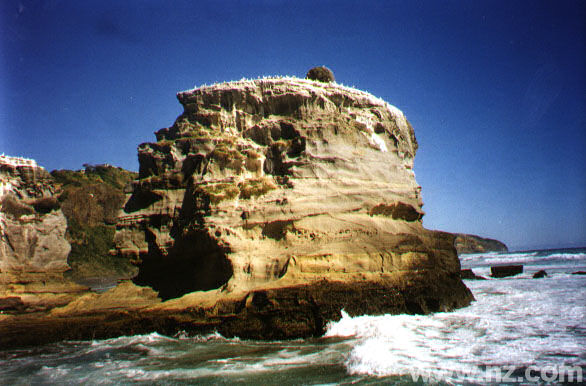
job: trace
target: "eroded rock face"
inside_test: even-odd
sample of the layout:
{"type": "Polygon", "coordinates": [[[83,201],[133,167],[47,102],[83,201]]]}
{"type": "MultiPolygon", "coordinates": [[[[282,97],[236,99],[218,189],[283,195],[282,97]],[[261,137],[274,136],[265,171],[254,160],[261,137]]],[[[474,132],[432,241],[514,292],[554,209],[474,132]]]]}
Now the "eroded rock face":
{"type": "Polygon", "coordinates": [[[414,274],[421,282],[430,273],[446,275],[445,285],[459,287],[449,301],[441,296],[431,302],[435,307],[427,307],[423,300],[414,308],[445,310],[468,303],[473,297],[459,279],[460,268],[451,235],[424,230],[421,223],[423,213],[420,192],[412,170],[417,144],[413,129],[400,111],[369,94],[337,85],[298,79],[263,79],[227,83],[181,92],[177,97],[185,109],[172,126],[156,132],[157,142],[139,145],[139,177],[119,219],[115,240],[118,253],[132,258],[141,268],[135,283],[152,286],[164,298],[177,297],[193,291],[217,289],[217,297],[269,288],[273,291],[292,287],[317,288],[314,282],[342,283],[346,291],[356,282],[377,283],[380,291],[392,277],[405,273],[414,274]]]}
{"type": "Polygon", "coordinates": [[[70,250],[70,245],[65,238],[65,233],[67,226],[66,220],[57,202],[53,197],[54,190],[53,179],[45,169],[36,165],[35,161],[11,157],[1,156],[0,161],[0,276],[4,282],[10,277],[25,276],[32,274],[50,274],[63,272],[69,268],[67,264],[67,257],[70,250]]]}
{"type": "MultiPolygon", "coordinates": [[[[350,315],[402,313],[416,314],[450,310],[469,304],[474,297],[462,282],[452,234],[423,229],[420,190],[411,171],[417,146],[413,130],[401,112],[371,95],[334,84],[295,79],[268,79],[221,84],[184,92],[177,95],[185,110],[172,127],[157,131],[157,142],[139,146],[140,171],[116,224],[116,254],[130,258],[140,267],[134,284],[127,282],[98,295],[62,281],[20,283],[0,288],[0,348],[52,342],[64,339],[95,339],[152,332],[172,335],[180,331],[202,335],[216,330],[224,336],[261,339],[285,339],[323,335],[329,320],[339,320],[342,308],[350,315]]],[[[26,218],[34,206],[11,207],[26,218]]]]}
{"type": "Polygon", "coordinates": [[[46,273],[64,272],[69,268],[67,264],[67,257],[71,247],[65,238],[66,221],[62,213],[54,211],[47,214],[41,215],[37,214],[15,218],[4,213],[0,213],[0,228],[2,233],[0,241],[0,273],[18,273],[23,272],[46,273]]]}
{"type": "Polygon", "coordinates": [[[43,311],[67,304],[86,288],[64,280],[63,272],[69,269],[67,260],[71,247],[65,236],[67,225],[66,219],[59,207],[59,203],[53,195],[55,191],[54,181],[44,168],[38,166],[35,161],[14,157],[0,156],[0,309],[4,303],[3,314],[27,314],[43,311]]]}

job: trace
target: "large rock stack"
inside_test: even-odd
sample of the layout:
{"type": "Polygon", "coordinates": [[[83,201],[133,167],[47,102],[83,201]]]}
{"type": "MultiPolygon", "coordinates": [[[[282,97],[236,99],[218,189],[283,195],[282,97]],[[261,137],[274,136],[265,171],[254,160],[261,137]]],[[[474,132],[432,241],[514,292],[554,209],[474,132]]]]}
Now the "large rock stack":
{"type": "Polygon", "coordinates": [[[278,78],[225,83],[178,93],[178,98],[185,109],[172,126],[156,132],[157,142],[139,145],[140,173],[118,222],[115,240],[118,254],[131,258],[140,268],[135,283],[153,287],[165,299],[176,298],[195,291],[180,302],[169,302],[179,308],[189,305],[214,315],[216,328],[228,335],[270,338],[312,335],[321,332],[327,319],[337,319],[342,308],[351,314],[398,312],[423,313],[447,310],[468,304],[473,297],[459,278],[460,266],[453,244],[453,235],[423,229],[420,190],[412,170],[417,144],[413,129],[402,112],[372,95],[340,85],[293,78],[278,78]]]}

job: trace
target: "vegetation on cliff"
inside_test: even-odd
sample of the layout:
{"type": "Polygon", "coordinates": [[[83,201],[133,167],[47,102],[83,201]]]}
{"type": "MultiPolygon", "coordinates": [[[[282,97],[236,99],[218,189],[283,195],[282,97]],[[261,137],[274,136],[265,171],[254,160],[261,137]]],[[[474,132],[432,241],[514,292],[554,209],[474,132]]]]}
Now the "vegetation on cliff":
{"type": "Polygon", "coordinates": [[[454,246],[459,254],[493,252],[508,252],[508,247],[500,241],[468,234],[455,234],[454,246]]]}
{"type": "Polygon", "coordinates": [[[127,260],[114,257],[108,252],[114,247],[113,240],[117,215],[125,200],[124,190],[138,174],[123,169],[107,165],[86,165],[84,170],[75,171],[67,170],[57,170],[50,172],[62,189],[58,199],[68,222],[67,232],[66,236],[72,247],[68,258],[68,262],[72,269],[69,275],[75,279],[110,276],[121,277],[132,277],[135,273],[135,269],[127,260]]]}

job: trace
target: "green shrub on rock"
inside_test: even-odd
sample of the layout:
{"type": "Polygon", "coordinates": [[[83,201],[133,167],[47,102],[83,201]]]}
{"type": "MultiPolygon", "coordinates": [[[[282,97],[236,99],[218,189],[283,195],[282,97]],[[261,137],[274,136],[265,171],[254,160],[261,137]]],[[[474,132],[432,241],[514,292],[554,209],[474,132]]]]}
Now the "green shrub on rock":
{"type": "Polygon", "coordinates": [[[330,83],[336,81],[333,72],[328,68],[324,66],[319,66],[310,69],[306,75],[306,79],[318,81],[326,83],[330,83]]]}
{"type": "Polygon", "coordinates": [[[110,255],[109,252],[114,246],[113,240],[117,215],[125,201],[124,188],[137,177],[136,173],[108,165],[91,165],[85,164],[85,170],[76,171],[66,170],[57,170],[50,173],[61,186],[62,191],[59,197],[59,203],[68,223],[67,238],[72,248],[68,258],[68,264],[73,268],[68,274],[75,279],[81,279],[89,277],[129,277],[134,275],[136,268],[131,265],[129,261],[110,255]]]}

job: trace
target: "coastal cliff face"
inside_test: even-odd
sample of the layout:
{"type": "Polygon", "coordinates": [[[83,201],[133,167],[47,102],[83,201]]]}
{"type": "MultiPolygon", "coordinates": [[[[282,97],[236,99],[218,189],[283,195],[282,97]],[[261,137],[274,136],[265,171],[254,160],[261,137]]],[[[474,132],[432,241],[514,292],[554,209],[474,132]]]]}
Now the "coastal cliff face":
{"type": "Polygon", "coordinates": [[[13,277],[39,273],[60,273],[68,269],[67,257],[71,247],[64,237],[67,223],[53,194],[55,189],[52,177],[44,168],[37,166],[34,161],[11,157],[1,156],[0,161],[0,264],[0,276],[4,282],[13,277]]]}
{"type": "MultiPolygon", "coordinates": [[[[115,238],[117,252],[132,259],[140,268],[134,283],[153,287],[163,299],[179,297],[193,291],[208,291],[208,295],[220,299],[238,294],[244,299],[255,291],[270,289],[276,298],[288,288],[302,286],[306,289],[330,283],[349,289],[368,282],[379,290],[410,275],[422,282],[433,274],[435,283],[456,289],[451,295],[422,295],[413,301],[414,308],[425,312],[450,309],[470,302],[471,295],[458,279],[459,264],[450,235],[425,230],[420,222],[423,215],[420,191],[412,170],[417,144],[413,129],[402,112],[367,93],[334,84],[289,78],[232,82],[180,92],[177,97],[185,109],[172,126],[156,132],[157,142],[139,145],[139,175],[118,222],[115,238]]],[[[358,314],[368,307],[355,305],[358,314]]],[[[310,289],[304,297],[315,300],[310,289]]]]}
{"type": "MultiPolygon", "coordinates": [[[[16,157],[0,156],[0,312],[34,313],[69,304],[84,288],[64,279],[63,272],[69,269],[67,260],[71,247],[65,236],[67,223],[57,200],[53,195],[56,191],[54,180],[45,169],[37,165],[35,161],[16,157]]],[[[29,330],[22,332],[25,336],[29,330]]]]}
{"type": "Polygon", "coordinates": [[[505,244],[497,240],[487,238],[483,238],[475,235],[465,234],[455,234],[454,246],[459,254],[493,252],[507,252],[508,248],[505,244]]]}

